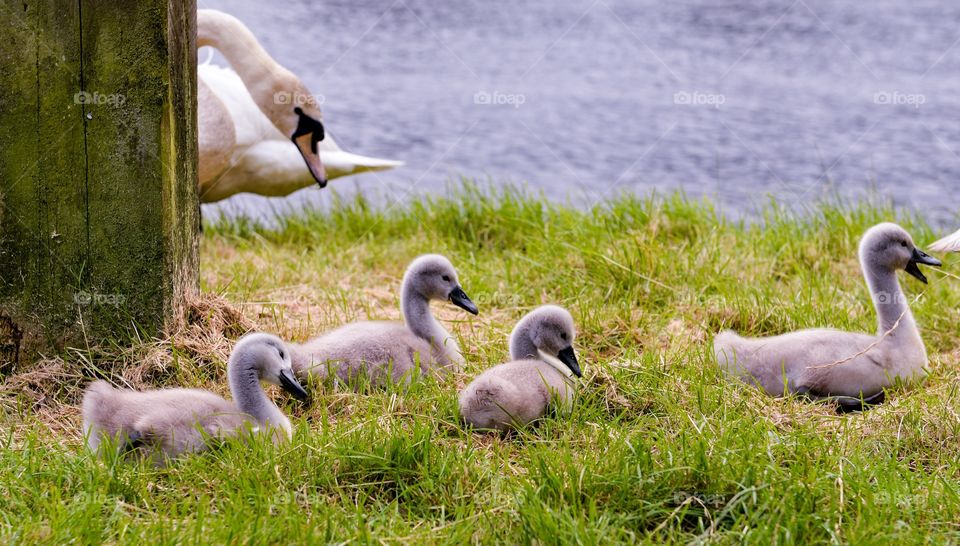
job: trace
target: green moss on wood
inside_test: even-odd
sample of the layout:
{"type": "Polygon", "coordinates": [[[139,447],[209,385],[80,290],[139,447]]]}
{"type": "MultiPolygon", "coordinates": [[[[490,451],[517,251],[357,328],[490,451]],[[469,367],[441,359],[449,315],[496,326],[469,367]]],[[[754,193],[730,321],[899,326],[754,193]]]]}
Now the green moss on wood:
{"type": "Polygon", "coordinates": [[[196,234],[199,211],[196,198],[195,3],[189,0],[153,0],[130,2],[83,0],[78,2],[24,1],[22,12],[1,9],[4,27],[13,30],[0,40],[0,86],[6,90],[0,100],[0,168],[3,220],[0,235],[0,307],[24,332],[29,348],[58,348],[81,341],[82,329],[91,341],[125,336],[134,325],[150,335],[181,316],[183,298],[196,289],[196,234]]]}

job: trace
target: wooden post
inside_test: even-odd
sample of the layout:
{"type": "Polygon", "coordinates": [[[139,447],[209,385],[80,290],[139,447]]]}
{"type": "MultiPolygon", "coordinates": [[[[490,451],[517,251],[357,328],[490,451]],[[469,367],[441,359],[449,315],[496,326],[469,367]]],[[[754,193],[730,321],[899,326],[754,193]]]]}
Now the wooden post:
{"type": "Polygon", "coordinates": [[[38,352],[125,339],[134,329],[151,337],[182,320],[185,298],[198,290],[197,234],[199,230],[199,205],[197,196],[196,59],[196,0],[2,0],[0,7],[0,153],[0,371],[36,360],[38,352]]]}

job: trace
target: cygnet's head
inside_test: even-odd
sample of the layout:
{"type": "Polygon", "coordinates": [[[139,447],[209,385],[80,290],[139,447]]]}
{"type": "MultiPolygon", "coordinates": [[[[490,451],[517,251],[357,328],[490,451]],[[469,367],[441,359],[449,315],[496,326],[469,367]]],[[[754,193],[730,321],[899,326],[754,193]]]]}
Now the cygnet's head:
{"type": "MultiPolygon", "coordinates": [[[[241,373],[249,369],[256,373],[258,379],[279,386],[299,400],[307,400],[308,394],[296,379],[292,368],[291,357],[288,346],[278,337],[271,334],[254,332],[243,336],[236,344],[230,356],[228,367],[229,372],[236,370],[241,373]]],[[[230,375],[232,381],[236,374],[232,372],[230,375]]]]}
{"type": "Polygon", "coordinates": [[[512,358],[517,359],[536,357],[537,355],[517,354],[522,352],[523,337],[530,341],[539,353],[558,359],[577,377],[583,376],[572,345],[576,334],[573,318],[568,311],[561,307],[554,305],[543,305],[530,312],[517,324],[512,333],[510,342],[512,358]]]}
{"type": "Polygon", "coordinates": [[[418,257],[411,263],[406,272],[403,281],[404,288],[412,291],[427,300],[446,300],[474,315],[478,314],[478,309],[464,291],[459,282],[456,270],[448,259],[443,256],[434,254],[429,254],[418,257]]]}
{"type": "Polygon", "coordinates": [[[918,264],[930,265],[939,267],[943,264],[938,260],[928,255],[916,247],[911,236],[899,225],[892,223],[881,223],[869,229],[863,236],[860,246],[860,259],[866,269],[874,271],[879,270],[893,271],[904,270],[926,284],[927,279],[920,270],[918,264]]]}

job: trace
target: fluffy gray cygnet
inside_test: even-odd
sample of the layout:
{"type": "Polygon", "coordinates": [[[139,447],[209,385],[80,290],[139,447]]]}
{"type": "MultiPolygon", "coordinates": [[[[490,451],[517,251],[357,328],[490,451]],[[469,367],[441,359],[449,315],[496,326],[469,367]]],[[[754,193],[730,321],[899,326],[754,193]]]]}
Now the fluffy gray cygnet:
{"type": "Polygon", "coordinates": [[[859,252],[861,266],[878,314],[878,335],[845,332],[831,329],[809,329],[768,338],[744,338],[731,331],[722,332],[715,337],[714,350],[718,363],[727,373],[759,387],[770,395],[781,396],[788,392],[836,400],[841,411],[863,409],[865,403],[881,403],[884,389],[899,380],[908,381],[924,376],[927,359],[925,348],[915,321],[897,279],[897,271],[904,270],[926,284],[926,279],[917,264],[940,266],[941,262],[920,251],[906,231],[896,224],[882,223],[871,228],[862,237],[859,252]]]}
{"type": "Polygon", "coordinates": [[[94,381],[86,390],[82,404],[83,428],[90,449],[99,453],[105,445],[115,446],[122,451],[136,452],[152,459],[159,465],[184,453],[202,451],[218,440],[237,435],[246,430],[252,433],[269,433],[274,442],[288,441],[291,435],[291,422],[267,396],[259,382],[264,381],[278,385],[298,399],[305,400],[308,395],[297,381],[292,370],[290,353],[286,345],[276,336],[263,333],[250,333],[238,341],[229,358],[227,372],[233,402],[207,390],[181,388],[141,391],[115,388],[105,381],[94,381]]]}
{"type": "Polygon", "coordinates": [[[480,429],[492,429],[504,431],[525,426],[545,415],[551,404],[557,404],[562,410],[571,407],[574,391],[573,376],[583,376],[572,346],[575,335],[574,322],[569,312],[558,306],[544,305],[527,314],[516,326],[510,336],[510,362],[494,366],[481,374],[462,391],[459,397],[459,408],[462,417],[467,424],[480,429]]]}
{"type": "Polygon", "coordinates": [[[439,255],[425,255],[417,258],[409,266],[402,281],[401,306],[405,323],[382,321],[364,321],[348,324],[299,345],[293,345],[295,371],[301,379],[323,380],[333,374],[342,383],[353,385],[366,381],[373,385],[404,382],[423,373],[445,371],[463,365],[463,358],[456,340],[432,315],[429,304],[433,300],[448,301],[474,315],[478,314],[478,309],[461,287],[456,270],[447,258],[439,255]]]}

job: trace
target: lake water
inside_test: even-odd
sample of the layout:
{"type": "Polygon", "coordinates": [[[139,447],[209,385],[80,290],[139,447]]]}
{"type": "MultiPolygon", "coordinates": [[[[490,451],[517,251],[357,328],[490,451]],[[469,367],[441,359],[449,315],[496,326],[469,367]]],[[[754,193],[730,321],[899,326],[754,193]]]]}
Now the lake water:
{"type": "MultiPolygon", "coordinates": [[[[806,203],[836,192],[853,199],[875,194],[928,215],[931,222],[946,225],[957,218],[960,182],[960,3],[938,0],[822,1],[697,1],[553,0],[468,2],[408,0],[289,0],[266,3],[256,0],[201,0],[200,6],[221,9],[244,20],[272,56],[300,76],[314,93],[322,96],[325,123],[344,148],[357,153],[407,161],[406,167],[389,172],[338,179],[330,184],[342,194],[361,190],[386,204],[403,203],[423,192],[440,192],[463,174],[491,184],[525,184],[555,200],[584,206],[625,190],[643,194],[683,189],[688,195],[714,197],[728,214],[748,214],[771,196],[787,203],[806,203]]],[[[328,201],[330,192],[311,187],[282,200],[242,195],[204,209],[204,214],[244,211],[249,214],[328,201]]]]}

